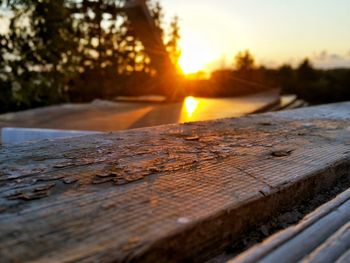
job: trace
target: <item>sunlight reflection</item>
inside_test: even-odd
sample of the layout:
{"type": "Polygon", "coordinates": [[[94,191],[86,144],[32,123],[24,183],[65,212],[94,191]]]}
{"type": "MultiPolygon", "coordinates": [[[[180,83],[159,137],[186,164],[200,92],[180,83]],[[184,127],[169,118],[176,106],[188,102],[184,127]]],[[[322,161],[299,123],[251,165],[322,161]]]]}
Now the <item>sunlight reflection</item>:
{"type": "Polygon", "coordinates": [[[179,120],[180,123],[211,120],[226,118],[239,117],[250,113],[258,110],[269,105],[275,104],[280,99],[279,94],[279,90],[270,90],[262,93],[250,95],[234,98],[212,98],[194,97],[190,96],[185,98],[182,104],[181,113],[179,120]]]}
{"type": "Polygon", "coordinates": [[[186,97],[185,102],[184,101],[185,105],[186,114],[188,118],[191,118],[193,114],[196,110],[198,106],[199,102],[198,100],[191,96],[190,97],[186,97]]]}

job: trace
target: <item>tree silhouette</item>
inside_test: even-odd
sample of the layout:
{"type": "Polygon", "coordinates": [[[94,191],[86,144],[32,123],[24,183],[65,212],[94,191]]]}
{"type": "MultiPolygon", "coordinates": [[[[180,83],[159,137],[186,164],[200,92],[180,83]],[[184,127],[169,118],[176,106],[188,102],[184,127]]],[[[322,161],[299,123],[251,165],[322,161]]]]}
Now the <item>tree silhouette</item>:
{"type": "Polygon", "coordinates": [[[8,33],[1,35],[1,42],[7,43],[1,46],[1,52],[6,59],[3,61],[2,70],[6,69],[4,73],[6,80],[10,82],[12,86],[13,96],[18,105],[28,106],[28,107],[61,101],[67,88],[67,79],[76,72],[77,61],[75,56],[77,48],[76,39],[72,25],[72,19],[62,0],[53,1],[45,0],[41,1],[27,0],[22,0],[12,1],[6,1],[13,14],[11,19],[8,33]]]}
{"type": "Polygon", "coordinates": [[[173,64],[177,66],[178,70],[180,70],[179,65],[178,67],[178,62],[181,55],[181,51],[179,47],[180,33],[179,20],[178,16],[175,16],[172,20],[170,26],[169,39],[166,44],[167,50],[170,56],[173,63],[173,64]]]}
{"type": "MultiPolygon", "coordinates": [[[[135,34],[122,7],[126,0],[40,0],[1,0],[2,5],[6,2],[7,7],[13,15],[10,19],[10,27],[7,33],[0,35],[0,52],[1,56],[0,65],[0,79],[2,87],[8,87],[6,93],[4,88],[0,92],[8,94],[9,90],[17,105],[25,107],[31,107],[63,101],[69,97],[70,100],[86,100],[105,96],[104,89],[115,90],[114,94],[124,88],[130,88],[123,84],[126,75],[141,74],[153,76],[154,71],[141,43],[135,34]]],[[[163,22],[163,11],[159,2],[149,1],[153,17],[159,30],[164,33],[163,22]]],[[[178,40],[171,42],[174,50],[178,40]]]]}
{"type": "Polygon", "coordinates": [[[304,82],[307,81],[313,81],[317,79],[317,74],[309,60],[307,58],[303,60],[297,69],[298,78],[299,80],[304,82]]]}
{"type": "Polygon", "coordinates": [[[240,51],[235,57],[234,66],[235,64],[235,69],[239,71],[246,71],[250,70],[254,68],[254,64],[255,62],[253,57],[249,51],[247,50],[243,51],[240,51]]]}

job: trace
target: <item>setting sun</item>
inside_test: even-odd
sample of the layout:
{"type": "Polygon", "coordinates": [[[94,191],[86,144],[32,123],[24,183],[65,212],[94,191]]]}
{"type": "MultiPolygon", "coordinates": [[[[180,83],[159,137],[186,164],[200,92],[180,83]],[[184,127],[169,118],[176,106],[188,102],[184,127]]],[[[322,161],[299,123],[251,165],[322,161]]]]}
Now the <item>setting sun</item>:
{"type": "Polygon", "coordinates": [[[199,71],[206,71],[206,66],[212,62],[215,59],[212,54],[213,53],[210,47],[205,45],[206,43],[202,41],[195,39],[186,39],[180,43],[181,48],[182,52],[181,56],[179,60],[179,65],[183,72],[187,74],[195,73],[199,71]]]}

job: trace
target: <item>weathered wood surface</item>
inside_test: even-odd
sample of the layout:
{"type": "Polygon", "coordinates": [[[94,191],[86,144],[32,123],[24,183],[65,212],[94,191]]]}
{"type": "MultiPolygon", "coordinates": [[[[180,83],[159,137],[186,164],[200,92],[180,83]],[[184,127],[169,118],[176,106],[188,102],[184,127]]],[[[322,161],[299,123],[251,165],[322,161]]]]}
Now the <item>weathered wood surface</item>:
{"type": "Polygon", "coordinates": [[[350,222],[350,191],[349,189],[332,200],[320,207],[312,213],[308,215],[300,222],[294,226],[288,228],[276,234],[233,259],[228,263],[252,263],[258,262],[262,263],[275,262],[288,263],[301,262],[305,263],[322,262],[334,262],[345,254],[350,247],[349,220],[350,222]]]}
{"type": "Polygon", "coordinates": [[[340,258],[337,259],[336,263],[348,263],[350,260],[350,250],[347,251],[347,252],[343,254],[340,258]]]}
{"type": "Polygon", "coordinates": [[[350,102],[285,112],[264,114],[237,119],[228,119],[179,125],[172,125],[76,138],[0,148],[0,257],[3,262],[35,261],[40,262],[114,262],[137,261],[150,262],[173,261],[200,261],[223,249],[248,227],[271,216],[284,206],[295,203],[316,191],[328,186],[338,178],[349,174],[350,161],[350,102]]]}
{"type": "MultiPolygon", "coordinates": [[[[323,263],[334,262],[343,255],[350,249],[350,223],[347,223],[342,227],[333,235],[328,239],[312,253],[302,261],[305,263],[323,263]]],[[[350,221],[349,217],[348,222],[350,221]]],[[[347,259],[350,260],[350,258],[347,259]]]]}

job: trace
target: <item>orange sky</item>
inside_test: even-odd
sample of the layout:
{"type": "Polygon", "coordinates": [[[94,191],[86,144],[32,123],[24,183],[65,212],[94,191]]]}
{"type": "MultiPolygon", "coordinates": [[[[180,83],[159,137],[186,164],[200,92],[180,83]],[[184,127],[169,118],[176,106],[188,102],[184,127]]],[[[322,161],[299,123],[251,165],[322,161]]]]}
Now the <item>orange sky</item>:
{"type": "Polygon", "coordinates": [[[180,17],[182,38],[181,43],[183,54],[180,63],[187,73],[203,69],[208,71],[225,66],[232,66],[234,55],[241,50],[249,49],[256,58],[258,63],[273,67],[286,63],[297,65],[302,58],[309,57],[317,67],[329,68],[334,67],[350,67],[350,17],[349,13],[350,7],[350,0],[295,0],[291,1],[271,0],[220,0],[216,1],[208,0],[160,0],[168,18],[176,14],[180,17]]]}

